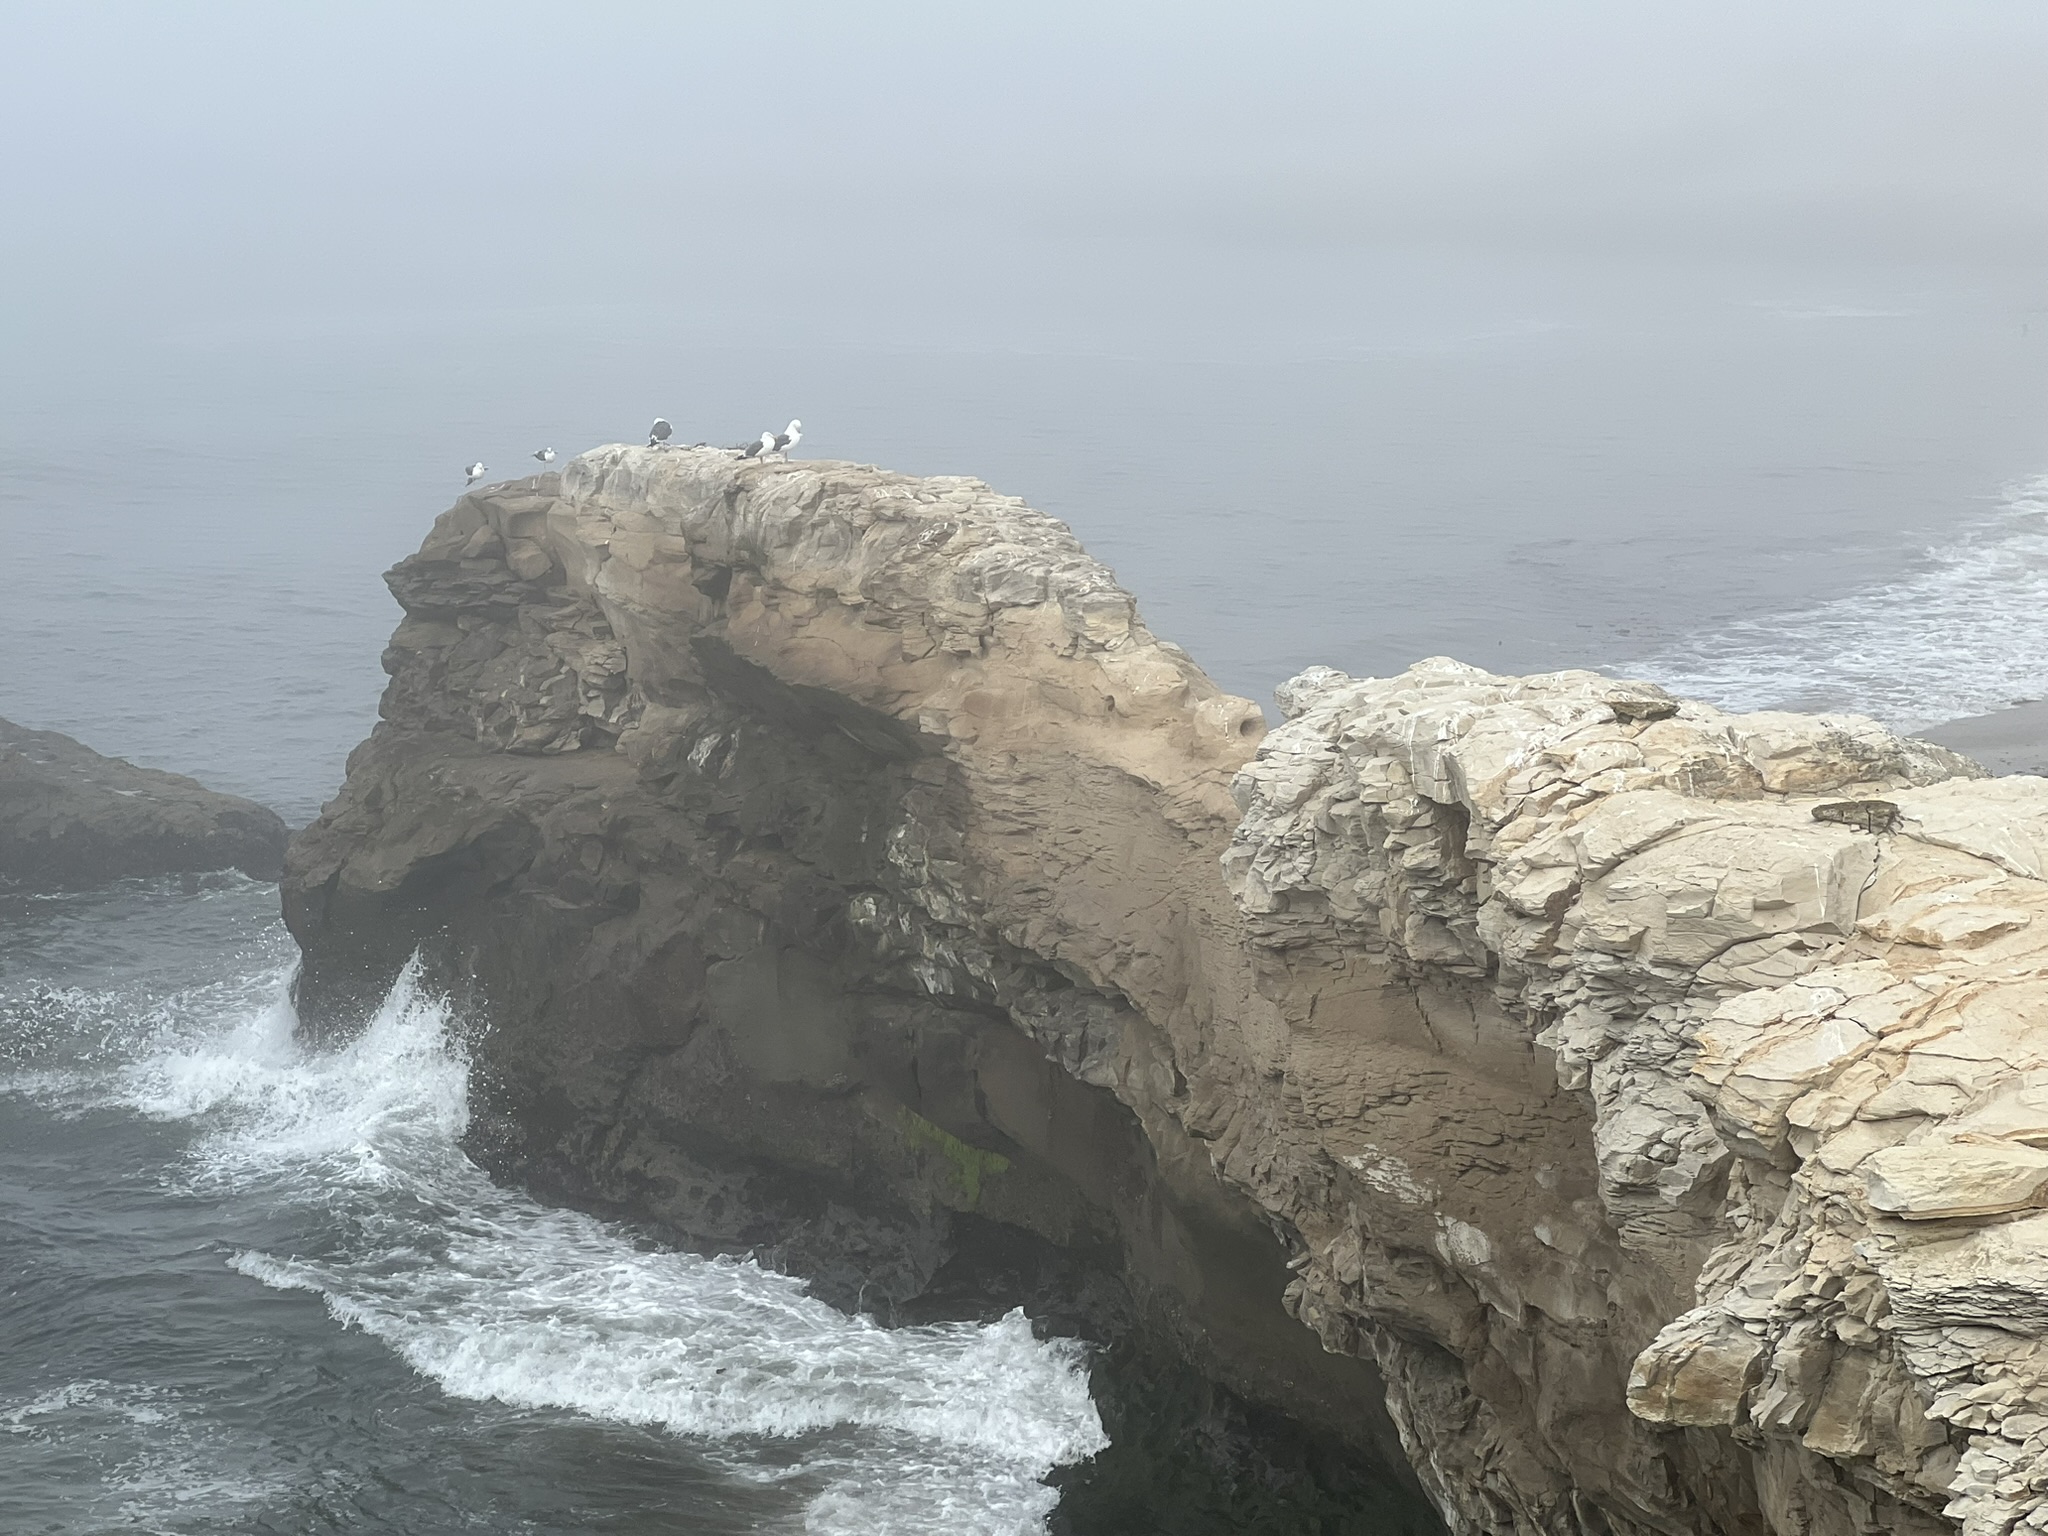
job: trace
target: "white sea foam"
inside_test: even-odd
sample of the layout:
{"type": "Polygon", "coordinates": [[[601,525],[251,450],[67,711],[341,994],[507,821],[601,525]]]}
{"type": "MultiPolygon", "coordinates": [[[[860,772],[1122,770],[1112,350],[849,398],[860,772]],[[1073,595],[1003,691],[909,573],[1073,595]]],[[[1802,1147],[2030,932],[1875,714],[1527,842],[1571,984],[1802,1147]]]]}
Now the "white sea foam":
{"type": "Polygon", "coordinates": [[[451,1036],[447,1004],[424,993],[409,968],[367,1030],[344,1050],[318,1053],[298,1046],[281,993],[209,1038],[174,1033],[122,1075],[119,1092],[143,1114],[199,1122],[186,1174],[196,1185],[320,1204],[331,1237],[317,1253],[240,1252],[233,1267],[272,1287],[316,1292],[334,1317],[381,1340],[450,1395],[655,1426],[702,1441],[713,1458],[742,1474],[800,1477],[818,1489],[806,1517],[812,1531],[1038,1532],[1055,1498],[1042,1475],[1105,1444],[1075,1346],[1037,1340],[1021,1313],[992,1324],[885,1329],[806,1297],[799,1282],[745,1262],[654,1250],[612,1225],[493,1186],[458,1148],[467,1119],[467,1060],[451,1036]],[[801,1441],[801,1464],[792,1475],[773,1445],[801,1441]]]}
{"type": "Polygon", "coordinates": [[[0,1428],[11,1434],[33,1434],[39,1426],[34,1422],[98,1401],[113,1385],[108,1381],[96,1378],[71,1381],[0,1410],[0,1428]]]}
{"type": "Polygon", "coordinates": [[[2048,559],[2048,475],[2010,489],[1997,510],[1945,547],[1928,551],[1923,568],[1897,581],[1784,615],[1750,620],[1630,664],[1623,670],[1658,681],[1676,692],[1733,709],[1828,708],[1869,714],[1906,731],[2048,695],[2048,559]]]}
{"type": "MultiPolygon", "coordinates": [[[[45,1110],[67,1117],[116,1104],[169,1118],[183,1118],[175,1078],[187,1053],[211,1077],[225,1061],[218,1046],[224,1030],[242,1055],[261,1036],[288,1050],[291,1021],[284,995],[291,968],[284,958],[290,941],[266,913],[270,928],[242,955],[230,955],[227,967],[209,953],[211,975],[190,985],[163,987],[161,977],[150,972],[101,986],[41,984],[26,978],[0,990],[0,1092],[34,1098],[45,1110]]],[[[148,883],[129,882],[103,901],[113,908],[94,935],[135,937],[137,950],[164,945],[166,928],[210,920],[211,914],[192,915],[219,894],[246,895],[239,889],[154,903],[148,883]]],[[[117,947],[100,963],[117,972],[134,965],[137,955],[117,947]]]]}
{"type": "Polygon", "coordinates": [[[204,1412],[161,1387],[89,1378],[69,1382],[0,1409],[0,1433],[10,1438],[11,1472],[25,1481],[73,1483],[71,1513],[104,1521],[106,1527],[173,1536],[218,1529],[223,1515],[269,1502],[290,1485],[280,1468],[251,1465],[246,1442],[222,1430],[204,1412]]]}

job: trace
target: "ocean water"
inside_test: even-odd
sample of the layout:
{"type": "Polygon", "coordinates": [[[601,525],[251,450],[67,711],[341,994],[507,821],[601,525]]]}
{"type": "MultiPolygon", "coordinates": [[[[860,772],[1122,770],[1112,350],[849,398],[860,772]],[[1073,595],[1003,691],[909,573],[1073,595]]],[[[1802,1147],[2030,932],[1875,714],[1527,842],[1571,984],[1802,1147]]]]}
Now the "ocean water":
{"type": "Polygon", "coordinates": [[[1778,613],[1743,619],[1662,647],[1633,664],[1676,691],[1737,708],[1854,709],[1906,731],[2039,699],[2048,689],[2048,477],[2039,476],[2005,485],[1990,505],[1960,519],[1944,541],[1929,547],[1887,580],[1778,613]]]}
{"type": "Polygon", "coordinates": [[[268,887],[223,875],[188,893],[175,882],[133,882],[77,898],[4,899],[0,1013],[0,1239],[9,1263],[0,1339],[0,1528],[12,1533],[380,1531],[593,1532],[1028,1533],[1040,1530],[1055,1497],[1041,1477],[1104,1444],[1079,1345],[1038,1341],[1025,1318],[888,1330],[809,1299],[799,1281],[746,1263],[669,1252],[617,1225],[546,1207],[487,1181],[457,1148],[467,1112],[467,1062],[445,1005],[402,977],[371,1027],[348,1049],[318,1055],[296,1045],[284,990],[292,960],[268,887]]]}
{"type": "MultiPolygon", "coordinates": [[[[1436,653],[1511,672],[1593,665],[1728,704],[1862,710],[1908,728],[2048,693],[2048,333],[2036,274],[1609,264],[1237,245],[1169,253],[1141,242],[1009,243],[904,279],[875,251],[860,295],[773,285],[666,304],[461,312],[301,310],[28,333],[0,375],[1,715],[266,800],[296,823],[312,817],[375,718],[380,651],[398,615],[379,579],[457,494],[471,458],[514,475],[531,449],[634,439],[661,413],[686,437],[734,442],[801,415],[807,454],[981,477],[1063,518],[1226,687],[1256,697],[1312,662],[1378,675],[1436,653]]],[[[1038,1532],[1052,1500],[1041,1477],[1101,1444],[1083,1358],[1022,1322],[887,1332],[819,1307],[785,1276],[661,1251],[632,1232],[495,1189],[461,1157],[465,1022],[405,984],[361,1041],[333,1056],[301,1051],[282,995],[292,957],[269,889],[227,878],[36,899],[0,894],[0,1404],[0,1530],[30,1532],[1038,1532]]]]}

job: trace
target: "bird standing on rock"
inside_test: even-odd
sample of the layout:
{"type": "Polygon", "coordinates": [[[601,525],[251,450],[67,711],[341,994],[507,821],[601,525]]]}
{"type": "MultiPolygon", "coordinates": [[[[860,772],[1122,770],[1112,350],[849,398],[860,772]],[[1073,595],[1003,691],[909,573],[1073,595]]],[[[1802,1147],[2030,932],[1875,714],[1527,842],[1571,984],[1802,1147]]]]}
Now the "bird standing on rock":
{"type": "Polygon", "coordinates": [[[556,451],[551,447],[545,447],[532,453],[531,457],[544,464],[552,463],[557,457],[556,451]]]}
{"type": "Polygon", "coordinates": [[[762,458],[774,451],[776,439],[775,434],[764,431],[758,440],[745,446],[741,451],[742,460],[762,458]]]}
{"type": "Polygon", "coordinates": [[[465,472],[467,476],[466,485],[474,484],[478,480],[487,472],[487,467],[481,460],[468,465],[465,472]]]}
{"type": "Polygon", "coordinates": [[[800,420],[791,419],[785,431],[774,436],[773,449],[786,460],[789,452],[800,442],[802,437],[800,420]]]}
{"type": "Polygon", "coordinates": [[[657,418],[651,427],[647,445],[651,448],[666,444],[672,433],[671,424],[665,419],[657,418]]]}

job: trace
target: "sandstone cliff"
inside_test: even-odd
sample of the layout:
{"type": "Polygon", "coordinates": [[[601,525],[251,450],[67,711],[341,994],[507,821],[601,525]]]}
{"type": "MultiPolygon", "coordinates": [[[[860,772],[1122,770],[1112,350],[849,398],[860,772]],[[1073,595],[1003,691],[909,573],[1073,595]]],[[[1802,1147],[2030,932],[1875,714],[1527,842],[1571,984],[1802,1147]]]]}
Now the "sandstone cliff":
{"type": "Polygon", "coordinates": [[[352,758],[344,792],[290,850],[285,912],[305,951],[300,1009],[315,1029],[360,1017],[414,947],[489,1026],[474,1047],[487,1092],[477,1151],[508,1177],[650,1217],[699,1246],[768,1248],[852,1304],[908,1306],[953,1291],[1086,1290],[1244,1399],[1331,1429],[1367,1462],[1400,1445],[1452,1529],[1475,1532],[2003,1531],[2040,1513],[2047,1283],[2029,1276],[2048,1179],[2026,1018],[2044,971],[2048,783],[1974,780],[1963,760],[1852,719],[1731,716],[1584,673],[1507,680],[1441,661],[1384,682],[1313,670],[1286,686],[1278,730],[1142,626],[1131,600],[1059,524],[981,485],[836,464],[739,464],[723,452],[605,448],[546,478],[466,495],[389,579],[407,613],[388,652],[384,722],[352,758]]]}
{"type": "Polygon", "coordinates": [[[0,879],[34,889],[91,886],[119,878],[236,868],[260,880],[279,877],[288,830],[275,813],[254,802],[208,790],[191,779],[106,757],[57,732],[31,731],[0,719],[0,879]]]}
{"type": "Polygon", "coordinates": [[[2040,1340],[2048,1299],[2047,1098],[2048,883],[2048,780],[1983,780],[1952,755],[1849,718],[1724,714],[1581,672],[1515,680],[1435,661],[1387,682],[1311,671],[1282,690],[1290,717],[1237,782],[1246,815],[1225,864],[1267,992],[1288,1012],[1298,1052],[1289,1075],[1330,1104],[1286,1179],[1223,1161],[1301,1229],[1310,1256],[1288,1304],[1335,1348],[1375,1347],[1401,1398],[1429,1400],[1432,1384],[1402,1361],[1415,1335],[1450,1343],[1463,1369],[1434,1392],[1472,1397],[1465,1413],[1408,1418],[1411,1445],[1443,1485],[1489,1490],[1509,1529],[1588,1529],[1587,1502],[1624,1528],[1841,1532],[2048,1529],[2048,1382],[2040,1340]],[[1316,1162],[1345,1169],[1322,1195],[1300,1192],[1316,1162]]]}

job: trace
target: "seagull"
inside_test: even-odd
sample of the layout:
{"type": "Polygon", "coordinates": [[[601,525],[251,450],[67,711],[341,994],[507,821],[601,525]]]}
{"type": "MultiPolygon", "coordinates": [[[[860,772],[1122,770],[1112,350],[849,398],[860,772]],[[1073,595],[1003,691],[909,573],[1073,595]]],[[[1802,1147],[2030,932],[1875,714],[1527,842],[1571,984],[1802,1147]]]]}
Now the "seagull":
{"type": "Polygon", "coordinates": [[[764,431],[757,441],[746,445],[741,451],[741,459],[751,459],[762,458],[774,451],[776,444],[776,436],[771,432],[764,431]]]}
{"type": "Polygon", "coordinates": [[[545,447],[532,453],[531,457],[544,464],[552,463],[557,457],[556,451],[551,447],[545,447]]]}
{"type": "Polygon", "coordinates": [[[473,484],[486,473],[488,467],[481,460],[468,465],[465,472],[467,477],[466,485],[473,484]]]}
{"type": "Polygon", "coordinates": [[[657,418],[650,429],[648,447],[656,447],[666,443],[672,432],[671,424],[665,419],[657,418]]]}
{"type": "Polygon", "coordinates": [[[786,459],[789,451],[802,440],[801,421],[792,418],[785,431],[774,436],[773,449],[786,459]]]}

